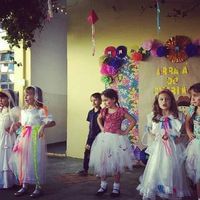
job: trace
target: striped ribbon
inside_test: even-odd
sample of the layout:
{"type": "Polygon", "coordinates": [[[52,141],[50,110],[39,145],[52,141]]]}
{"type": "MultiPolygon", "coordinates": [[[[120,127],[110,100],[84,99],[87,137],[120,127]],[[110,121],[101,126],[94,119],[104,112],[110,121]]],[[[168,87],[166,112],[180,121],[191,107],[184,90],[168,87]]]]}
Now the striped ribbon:
{"type": "Polygon", "coordinates": [[[157,33],[159,34],[161,29],[160,22],[160,9],[159,0],[156,0],[156,3],[157,7],[156,5],[157,9],[157,33]]]}

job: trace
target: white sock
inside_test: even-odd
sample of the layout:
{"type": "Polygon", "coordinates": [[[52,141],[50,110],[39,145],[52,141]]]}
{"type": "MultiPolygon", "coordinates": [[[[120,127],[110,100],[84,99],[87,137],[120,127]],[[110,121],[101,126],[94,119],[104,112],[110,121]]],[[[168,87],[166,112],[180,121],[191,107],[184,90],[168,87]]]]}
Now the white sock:
{"type": "Polygon", "coordinates": [[[107,182],[105,181],[101,181],[101,185],[99,190],[97,191],[99,192],[103,192],[107,187],[107,182]]]}
{"type": "Polygon", "coordinates": [[[41,190],[41,186],[40,185],[36,185],[35,190],[41,190]]]}
{"type": "Polygon", "coordinates": [[[36,189],[32,192],[35,194],[37,194],[41,192],[41,186],[40,185],[36,185],[35,188],[36,189]]]}
{"type": "Polygon", "coordinates": [[[120,187],[120,183],[118,183],[114,182],[113,187],[113,191],[111,192],[115,193],[119,193],[120,187]]]}
{"type": "Polygon", "coordinates": [[[28,184],[27,183],[23,183],[22,188],[26,188],[27,189],[28,188],[28,184]]]}
{"type": "Polygon", "coordinates": [[[24,183],[23,184],[20,190],[17,191],[19,192],[23,192],[28,189],[28,184],[24,183]]]}

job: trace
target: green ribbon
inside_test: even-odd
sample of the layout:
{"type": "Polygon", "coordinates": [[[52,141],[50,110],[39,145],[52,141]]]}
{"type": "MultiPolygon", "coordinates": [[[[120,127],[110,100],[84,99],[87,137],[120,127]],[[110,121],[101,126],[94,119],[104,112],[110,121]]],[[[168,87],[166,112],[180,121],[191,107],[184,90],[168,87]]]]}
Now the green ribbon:
{"type": "Polygon", "coordinates": [[[40,126],[34,126],[32,130],[32,134],[33,148],[33,156],[34,166],[34,170],[36,181],[36,185],[40,186],[40,184],[38,172],[38,146],[39,132],[40,126]]]}

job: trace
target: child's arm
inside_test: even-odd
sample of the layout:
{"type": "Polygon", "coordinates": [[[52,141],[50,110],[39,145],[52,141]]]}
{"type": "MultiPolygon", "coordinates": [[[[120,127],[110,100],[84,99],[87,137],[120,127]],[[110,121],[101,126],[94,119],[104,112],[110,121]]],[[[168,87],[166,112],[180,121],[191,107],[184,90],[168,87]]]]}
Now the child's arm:
{"type": "Polygon", "coordinates": [[[43,137],[44,135],[44,131],[47,127],[48,128],[52,127],[56,125],[55,121],[50,121],[45,124],[42,124],[39,130],[39,138],[43,137]]]}
{"type": "Polygon", "coordinates": [[[102,114],[100,113],[97,118],[97,122],[99,126],[99,127],[101,130],[101,132],[104,132],[103,119],[102,114]]]}
{"type": "Polygon", "coordinates": [[[190,115],[186,115],[186,119],[185,124],[186,132],[188,136],[190,141],[194,139],[195,137],[195,136],[191,130],[190,129],[190,125],[189,124],[191,117],[190,115]]]}
{"type": "Polygon", "coordinates": [[[9,128],[7,129],[9,130],[5,130],[10,133],[8,134],[11,134],[15,132],[20,128],[21,124],[21,122],[13,122],[9,128]]]}
{"type": "Polygon", "coordinates": [[[121,134],[125,135],[129,133],[133,128],[136,124],[136,122],[134,118],[128,113],[125,113],[124,118],[125,116],[125,120],[126,118],[130,123],[127,129],[123,131],[121,131],[121,134]]]}
{"type": "Polygon", "coordinates": [[[21,126],[21,108],[19,107],[13,107],[10,111],[10,116],[12,123],[8,131],[10,134],[11,134],[17,131],[21,126]]]}

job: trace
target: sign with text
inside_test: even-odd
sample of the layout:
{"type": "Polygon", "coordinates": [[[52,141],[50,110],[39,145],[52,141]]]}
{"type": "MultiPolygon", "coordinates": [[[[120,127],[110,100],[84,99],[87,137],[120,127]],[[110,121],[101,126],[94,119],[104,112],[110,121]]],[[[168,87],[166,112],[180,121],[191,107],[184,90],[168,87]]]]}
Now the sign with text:
{"type": "Polygon", "coordinates": [[[165,58],[160,58],[152,57],[146,61],[139,64],[139,122],[139,131],[141,136],[144,131],[144,127],[146,124],[146,115],[151,112],[155,96],[157,94],[162,90],[166,88],[171,90],[175,96],[177,100],[179,96],[188,96],[187,91],[190,86],[195,83],[200,81],[200,58],[191,58],[186,61],[182,63],[172,63],[165,58]]]}

